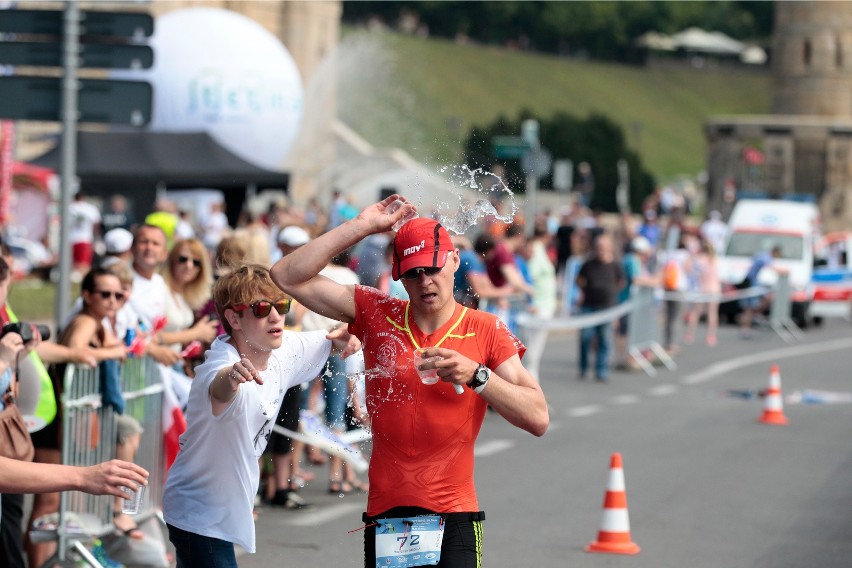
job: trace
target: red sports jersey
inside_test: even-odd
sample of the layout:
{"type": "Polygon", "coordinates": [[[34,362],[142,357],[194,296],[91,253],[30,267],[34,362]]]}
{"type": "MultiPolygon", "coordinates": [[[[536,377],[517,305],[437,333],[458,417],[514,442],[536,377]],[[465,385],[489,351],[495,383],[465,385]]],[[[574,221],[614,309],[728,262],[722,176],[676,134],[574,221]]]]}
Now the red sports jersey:
{"type": "Polygon", "coordinates": [[[525,347],[508,329],[503,322],[491,314],[468,309],[457,303],[452,319],[434,333],[427,335],[419,330],[408,312],[409,302],[393,298],[371,287],[357,286],[355,292],[356,318],[349,328],[364,344],[367,406],[372,420],[373,448],[369,472],[370,484],[367,512],[371,517],[398,506],[416,506],[439,512],[479,512],[473,478],[474,446],[487,409],[485,401],[469,389],[459,396],[451,384],[441,381],[432,385],[423,385],[413,365],[413,351],[419,347],[442,347],[457,351],[475,361],[494,369],[515,354],[523,355],[525,347]]]}

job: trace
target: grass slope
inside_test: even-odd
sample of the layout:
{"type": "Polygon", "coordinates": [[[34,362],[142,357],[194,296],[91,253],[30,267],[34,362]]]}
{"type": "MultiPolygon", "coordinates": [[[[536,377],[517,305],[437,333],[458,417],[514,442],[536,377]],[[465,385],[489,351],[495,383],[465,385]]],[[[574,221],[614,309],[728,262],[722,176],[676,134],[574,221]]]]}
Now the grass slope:
{"type": "Polygon", "coordinates": [[[768,73],[747,73],[730,70],[645,68],[579,61],[484,46],[460,45],[446,40],[417,38],[384,32],[349,32],[341,43],[344,51],[356,43],[372,42],[372,50],[351,50],[362,54],[372,53],[371,61],[346,61],[340,83],[339,112],[342,119],[376,146],[401,148],[423,161],[437,165],[460,160],[461,143],[472,126],[488,124],[501,114],[514,119],[521,108],[527,108],[543,119],[559,111],[582,117],[594,112],[603,113],[622,126],[630,145],[639,151],[646,165],[660,180],[697,172],[705,168],[704,120],[715,114],[766,114],[770,107],[770,77],[768,73]]]}

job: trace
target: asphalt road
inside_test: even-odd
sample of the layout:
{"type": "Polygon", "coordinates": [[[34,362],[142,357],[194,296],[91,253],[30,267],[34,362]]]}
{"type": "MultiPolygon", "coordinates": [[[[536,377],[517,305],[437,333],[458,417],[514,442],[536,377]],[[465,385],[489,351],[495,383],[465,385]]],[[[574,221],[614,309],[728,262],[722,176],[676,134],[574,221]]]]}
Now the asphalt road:
{"type": "MultiPolygon", "coordinates": [[[[789,345],[769,330],[750,341],[737,340],[737,329],[723,326],[718,347],[686,346],[677,357],[677,371],[661,368],[654,378],[638,372],[613,374],[608,384],[577,380],[576,338],[568,334],[550,338],[542,367],[542,384],[552,409],[549,432],[540,440],[516,429],[495,414],[489,412],[477,445],[476,479],[481,507],[486,511],[484,567],[571,566],[577,568],[606,566],[715,568],[722,567],[852,567],[852,450],[847,436],[852,432],[852,403],[803,404],[785,400],[804,388],[852,394],[852,323],[837,320],[807,331],[803,340],[789,345]],[[586,553],[583,546],[597,539],[612,452],[622,453],[632,539],[642,550],[634,557],[586,553]],[[780,367],[788,426],[758,424],[764,403],[760,397],[742,398],[729,391],[756,391],[767,387],[772,363],[780,367]]],[[[304,497],[317,505],[313,511],[294,512],[264,508],[257,522],[258,554],[240,554],[241,567],[362,566],[362,532],[357,530],[367,497],[327,495],[325,468],[313,467],[318,479],[303,490],[304,497]]]]}

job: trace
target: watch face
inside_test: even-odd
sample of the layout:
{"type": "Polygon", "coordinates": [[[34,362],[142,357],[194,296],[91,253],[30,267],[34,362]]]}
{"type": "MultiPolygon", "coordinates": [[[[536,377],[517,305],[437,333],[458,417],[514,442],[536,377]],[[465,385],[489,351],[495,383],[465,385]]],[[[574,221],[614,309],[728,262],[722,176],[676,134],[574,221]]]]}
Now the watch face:
{"type": "Polygon", "coordinates": [[[480,384],[484,382],[488,379],[489,375],[487,368],[481,367],[476,371],[476,382],[480,383],[480,384]]]}

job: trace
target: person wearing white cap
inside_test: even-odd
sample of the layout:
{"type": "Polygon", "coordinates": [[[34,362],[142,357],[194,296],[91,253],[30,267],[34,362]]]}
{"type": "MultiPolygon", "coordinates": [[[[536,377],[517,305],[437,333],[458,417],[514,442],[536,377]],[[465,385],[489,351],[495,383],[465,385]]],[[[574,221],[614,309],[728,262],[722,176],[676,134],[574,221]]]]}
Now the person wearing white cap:
{"type": "Polygon", "coordinates": [[[110,264],[116,261],[130,261],[132,258],[131,250],[133,242],[133,234],[129,231],[123,228],[115,228],[110,230],[104,235],[103,239],[105,247],[105,256],[100,265],[105,265],[110,264]]]}

